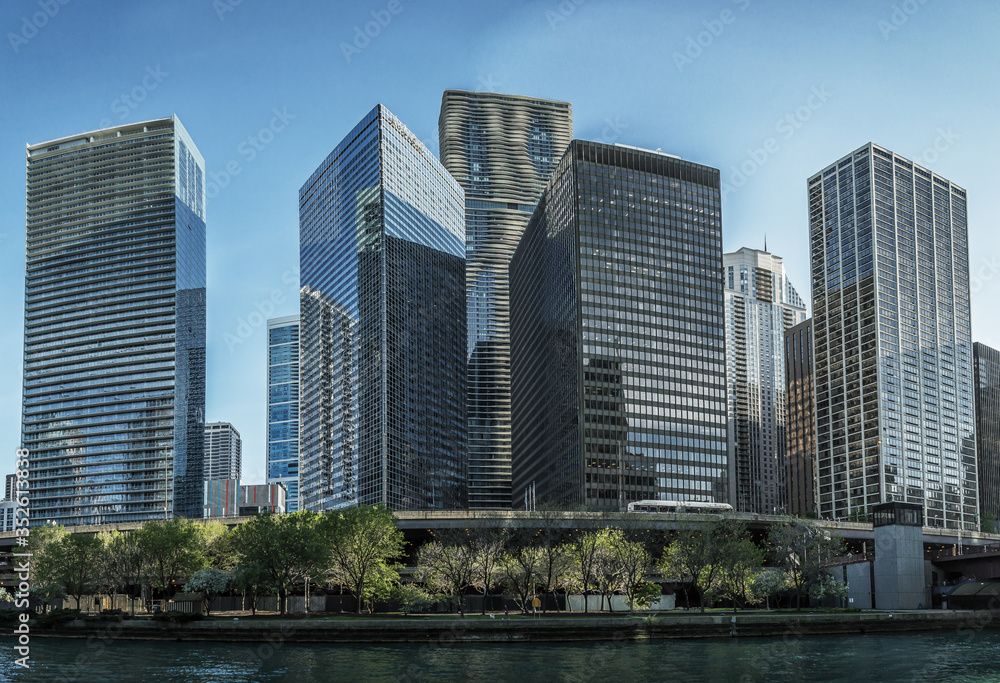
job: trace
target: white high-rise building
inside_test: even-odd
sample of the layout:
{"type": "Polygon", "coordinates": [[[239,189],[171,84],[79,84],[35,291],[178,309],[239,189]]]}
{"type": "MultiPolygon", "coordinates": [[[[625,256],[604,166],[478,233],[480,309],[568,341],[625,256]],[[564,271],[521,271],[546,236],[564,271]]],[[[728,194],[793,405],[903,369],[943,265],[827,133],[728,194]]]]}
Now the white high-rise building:
{"type": "Polygon", "coordinates": [[[819,513],[824,518],[852,518],[869,514],[873,505],[893,500],[924,505],[926,526],[977,529],[978,502],[966,202],[966,190],[920,166],[875,144],[866,144],[808,179],[813,311],[819,513]]]}
{"type": "Polygon", "coordinates": [[[786,471],[786,391],[784,359],[784,331],[807,319],[805,304],[787,277],[782,258],[761,250],[742,248],[735,252],[723,255],[723,275],[725,283],[725,302],[730,491],[731,502],[737,511],[766,514],[787,512],[786,471]]]}
{"type": "Polygon", "coordinates": [[[205,442],[203,480],[226,479],[239,479],[241,475],[241,463],[242,449],[241,436],[232,424],[225,422],[218,422],[205,424],[204,435],[205,442]]]}

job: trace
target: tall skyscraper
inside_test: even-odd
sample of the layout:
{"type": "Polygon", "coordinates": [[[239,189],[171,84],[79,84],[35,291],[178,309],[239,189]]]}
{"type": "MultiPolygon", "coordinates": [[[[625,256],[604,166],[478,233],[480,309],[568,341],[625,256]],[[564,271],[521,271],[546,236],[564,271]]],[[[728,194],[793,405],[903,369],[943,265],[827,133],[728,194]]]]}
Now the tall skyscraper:
{"type": "Polygon", "coordinates": [[[28,449],[32,522],[74,525],[161,519],[166,515],[201,517],[205,401],[206,247],[204,160],[176,116],[65,137],[27,147],[27,235],[22,445],[28,449]]]}
{"type": "Polygon", "coordinates": [[[300,190],[300,250],[302,295],[300,313],[300,509],[319,510],[351,504],[384,504],[396,510],[464,508],[467,504],[465,264],[464,196],[461,188],[434,157],[383,105],[377,105],[328,156],[300,190]]]}
{"type": "Polygon", "coordinates": [[[242,445],[240,434],[232,424],[224,422],[206,423],[204,430],[204,437],[205,441],[203,475],[203,480],[224,479],[239,479],[241,475],[242,445]]]}
{"type": "Polygon", "coordinates": [[[16,474],[8,474],[5,478],[4,500],[14,500],[16,495],[17,479],[16,474]]]}
{"type": "Polygon", "coordinates": [[[994,532],[1000,516],[1000,351],[976,341],[973,345],[974,355],[975,383],[975,405],[980,511],[988,531],[994,532]]]}
{"type": "Polygon", "coordinates": [[[786,513],[788,504],[786,493],[786,396],[784,361],[784,331],[806,319],[805,304],[787,277],[782,258],[764,251],[742,248],[735,252],[723,255],[725,301],[730,497],[736,511],[763,514],[786,513]]]}
{"type": "Polygon", "coordinates": [[[299,374],[299,315],[271,319],[267,321],[268,346],[267,401],[267,484],[282,483],[287,491],[286,507],[288,512],[298,511],[299,471],[299,393],[300,389],[299,374]]]}
{"type": "Polygon", "coordinates": [[[443,94],[439,125],[440,154],[443,165],[464,189],[467,251],[466,280],[468,324],[469,506],[473,508],[511,508],[510,353],[508,264],[546,183],[572,138],[572,116],[570,103],[494,93],[447,90],[443,94]]]}
{"type": "Polygon", "coordinates": [[[722,254],[719,170],[638,148],[574,140],[555,171],[525,231],[510,264],[513,505],[522,508],[526,489],[538,504],[583,505],[614,509],[642,499],[727,502],[726,384],[722,279],[722,254]]]}
{"type": "Polygon", "coordinates": [[[923,504],[927,526],[973,529],[978,509],[969,296],[966,192],[955,184],[877,145],[867,144],[808,179],[808,191],[812,278],[820,515],[825,518],[850,518],[869,513],[874,504],[891,501],[923,504]]]}
{"type": "Polygon", "coordinates": [[[812,320],[810,319],[786,330],[784,334],[784,348],[786,383],[786,476],[788,512],[796,516],[817,515],[816,468],[815,395],[813,364],[813,345],[812,320]]]}

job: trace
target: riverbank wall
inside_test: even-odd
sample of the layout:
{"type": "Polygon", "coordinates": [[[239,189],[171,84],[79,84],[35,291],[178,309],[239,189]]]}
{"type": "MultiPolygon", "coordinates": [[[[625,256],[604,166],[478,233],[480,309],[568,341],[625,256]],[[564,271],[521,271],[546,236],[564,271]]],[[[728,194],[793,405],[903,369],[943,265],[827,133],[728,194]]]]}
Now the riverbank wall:
{"type": "Polygon", "coordinates": [[[57,627],[32,629],[31,637],[43,637],[216,642],[323,643],[416,643],[449,644],[457,642],[556,642],[737,637],[771,637],[837,634],[954,630],[961,633],[1000,627],[1000,612],[923,610],[912,612],[738,614],[670,615],[580,618],[576,617],[488,619],[460,618],[337,619],[255,620],[207,620],[176,624],[150,620],[98,621],[77,620],[57,627]]]}

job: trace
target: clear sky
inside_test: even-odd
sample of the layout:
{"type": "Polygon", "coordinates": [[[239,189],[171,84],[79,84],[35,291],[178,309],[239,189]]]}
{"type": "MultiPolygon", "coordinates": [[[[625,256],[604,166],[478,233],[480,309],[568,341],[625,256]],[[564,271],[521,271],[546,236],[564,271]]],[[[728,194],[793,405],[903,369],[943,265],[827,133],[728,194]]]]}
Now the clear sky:
{"type": "Polygon", "coordinates": [[[23,349],[25,145],[108,126],[178,114],[206,159],[208,178],[208,421],[232,421],[244,438],[244,481],[264,481],[265,333],[256,323],[258,303],[270,317],[297,313],[298,189],[320,162],[365,113],[381,101],[436,153],[440,99],[443,89],[487,90],[571,101],[577,138],[655,148],[722,169],[724,249],[764,246],[783,257],[800,294],[809,299],[806,177],[871,140],[938,172],[969,191],[973,338],[1000,346],[1000,325],[994,303],[1000,295],[1000,236],[994,228],[1000,205],[1000,92],[999,3],[932,0],[879,0],[820,2],[757,0],[434,2],[427,0],[173,0],[169,2],[78,0],[4,0],[0,5],[0,318],[0,472],[11,471],[20,436],[21,364],[23,349]]]}

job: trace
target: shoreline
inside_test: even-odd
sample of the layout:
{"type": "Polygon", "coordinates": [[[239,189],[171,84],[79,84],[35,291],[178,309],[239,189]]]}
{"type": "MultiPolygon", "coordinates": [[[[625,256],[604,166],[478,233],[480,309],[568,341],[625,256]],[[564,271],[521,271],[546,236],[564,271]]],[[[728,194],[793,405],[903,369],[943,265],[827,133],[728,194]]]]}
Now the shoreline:
{"type": "Polygon", "coordinates": [[[577,617],[489,619],[403,617],[391,619],[326,620],[322,619],[274,619],[237,621],[207,620],[176,624],[147,620],[93,621],[77,620],[57,628],[32,627],[31,637],[94,638],[113,640],[164,640],[188,642],[337,643],[391,643],[436,644],[463,642],[484,643],[522,642],[526,643],[674,639],[832,635],[949,630],[976,630],[1000,627],[1000,613],[981,611],[944,611],[832,613],[737,614],[733,613],[677,616],[659,615],[581,618],[577,617]]]}

